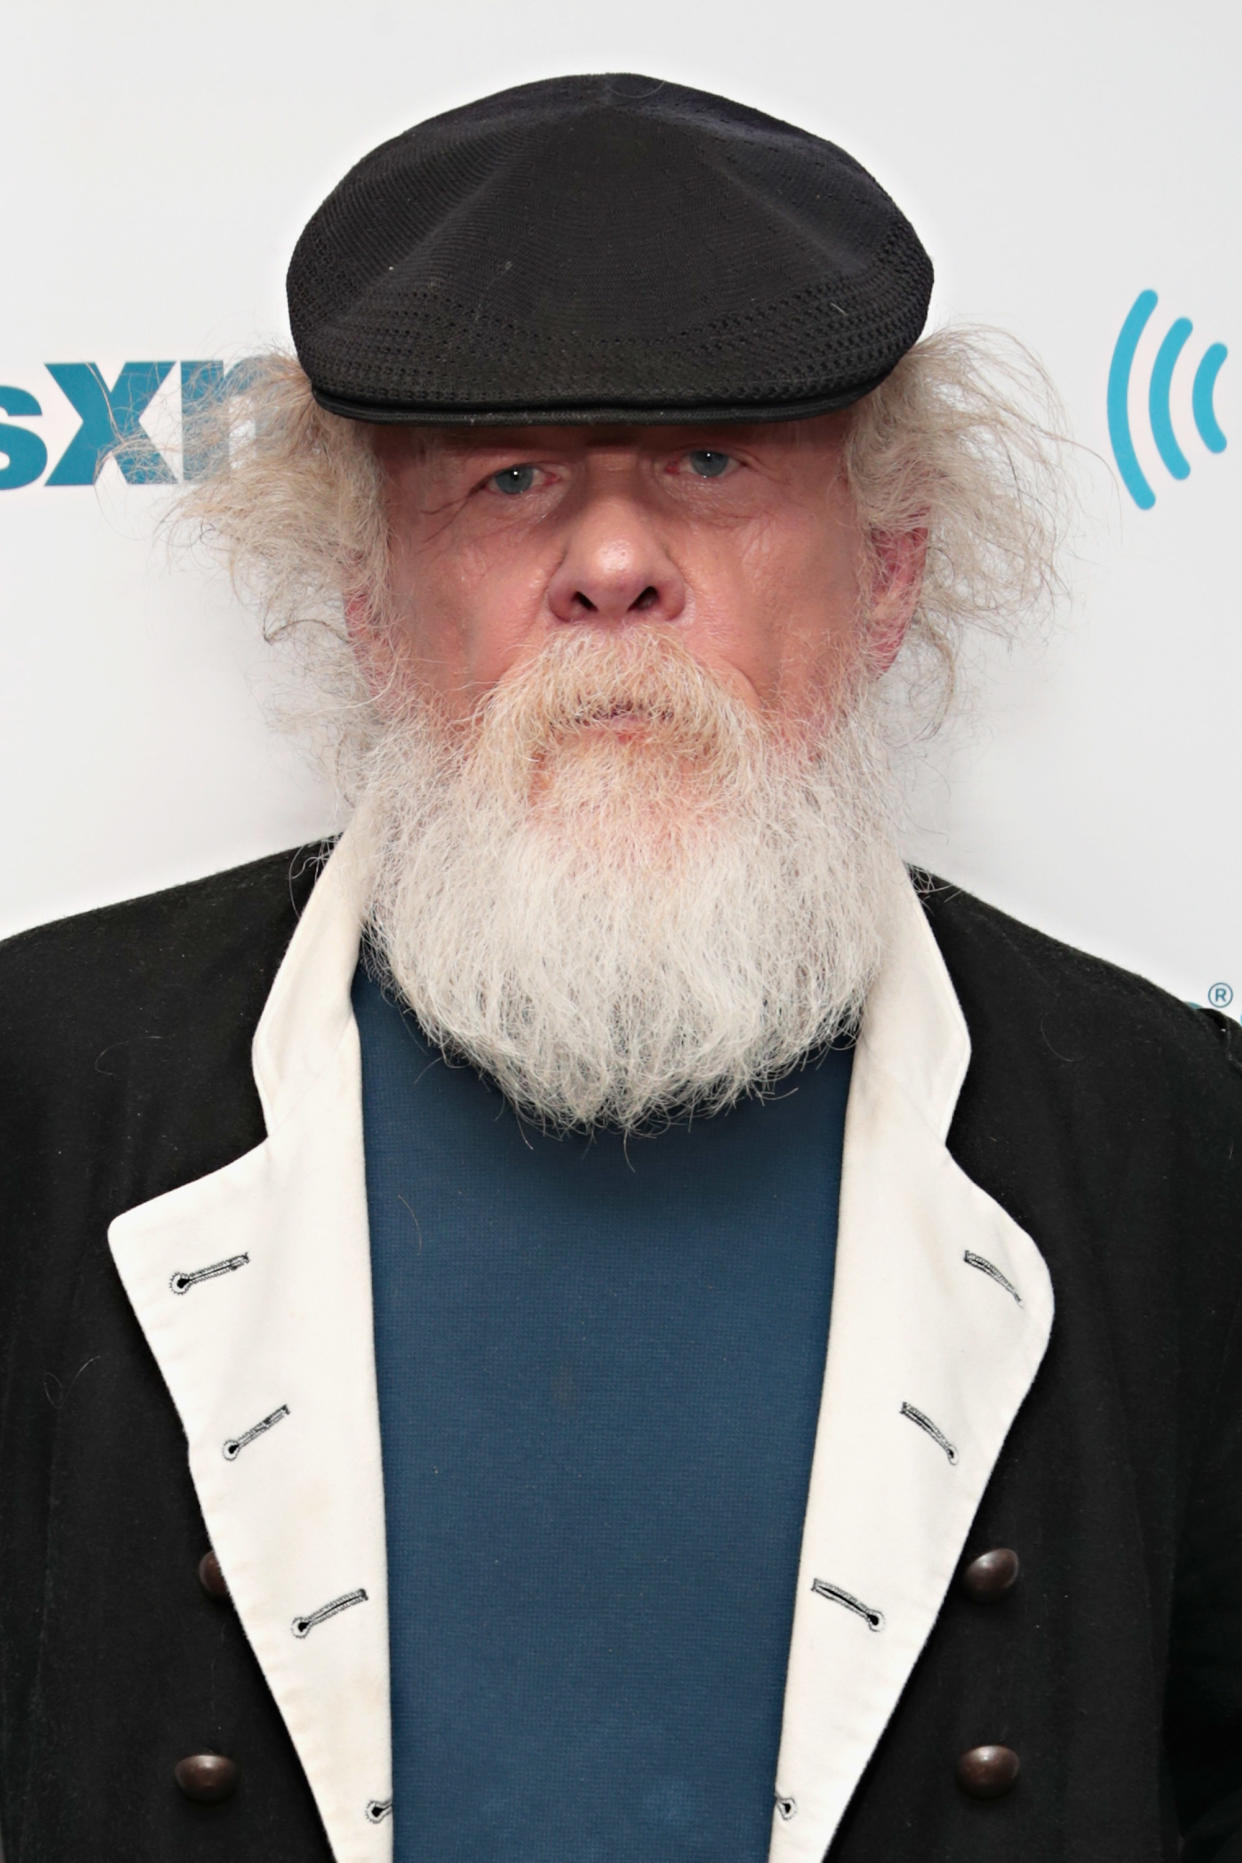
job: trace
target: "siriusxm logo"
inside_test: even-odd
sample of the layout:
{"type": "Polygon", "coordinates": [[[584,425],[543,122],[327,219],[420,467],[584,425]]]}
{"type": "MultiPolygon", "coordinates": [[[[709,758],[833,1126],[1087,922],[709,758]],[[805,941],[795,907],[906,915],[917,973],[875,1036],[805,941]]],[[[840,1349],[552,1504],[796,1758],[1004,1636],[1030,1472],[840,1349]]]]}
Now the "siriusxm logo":
{"type": "MultiPolygon", "coordinates": [[[[136,361],[125,363],[111,389],[95,362],[47,363],[44,367],[78,419],[77,428],[43,483],[50,487],[93,485],[107,457],[113,457],[128,484],[171,484],[178,477],[141,423],[142,419],[174,368],[178,367],[182,429],[188,440],[181,453],[181,476],[188,480],[203,477],[212,465],[212,453],[192,443],[194,413],[206,399],[230,394],[244,386],[250,363],[242,360],[227,370],[220,360],[136,361]]],[[[43,405],[27,388],[0,384],[0,413],[15,418],[0,422],[0,490],[16,489],[38,482],[48,466],[48,447],[37,429],[23,423],[43,417],[43,405]]]]}
{"type": "MultiPolygon", "coordinates": [[[[1137,347],[1159,299],[1155,290],[1145,290],[1137,296],[1124,322],[1115,346],[1108,377],[1107,412],[1110,439],[1122,481],[1140,509],[1151,509],[1156,496],[1136,457],[1129,416],[1129,394],[1137,347]]],[[[1159,346],[1150,374],[1147,399],[1151,431],[1159,457],[1172,477],[1184,480],[1192,470],[1174,432],[1171,405],[1171,388],[1174,369],[1194,328],[1188,318],[1178,318],[1172,323],[1159,346]]],[[[1213,453],[1221,453],[1228,444],[1213,409],[1214,386],[1227,353],[1226,345],[1214,343],[1204,352],[1194,375],[1191,399],[1193,422],[1203,443],[1213,453]]]]}

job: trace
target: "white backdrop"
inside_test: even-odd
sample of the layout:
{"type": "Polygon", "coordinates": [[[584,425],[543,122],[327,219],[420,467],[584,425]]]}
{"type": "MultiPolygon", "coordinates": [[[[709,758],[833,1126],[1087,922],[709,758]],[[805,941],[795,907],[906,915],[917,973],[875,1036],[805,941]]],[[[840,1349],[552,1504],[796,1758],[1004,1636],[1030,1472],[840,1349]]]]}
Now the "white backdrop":
{"type": "MultiPolygon", "coordinates": [[[[415,120],[496,88],[559,72],[632,69],[731,94],[836,139],[873,169],[914,221],[938,266],[933,322],[963,317],[1007,326],[1046,360],[1086,448],[1091,532],[1074,570],[1075,599],[1048,644],[989,656],[989,678],[969,730],[937,748],[917,781],[909,853],[1016,913],[1201,1001],[1242,989],[1235,695],[1242,687],[1234,566],[1242,455],[1236,354],[1220,370],[1214,411],[1231,445],[1214,453],[1195,430],[1190,381],[1210,344],[1242,345],[1235,88],[1242,26],[1226,0],[1049,0],[1018,10],[983,1],[716,0],[714,5],[628,0],[625,8],[503,0],[399,6],[386,0],[219,0],[202,12],[144,0],[18,0],[11,14],[3,227],[8,266],[0,355],[0,421],[42,441],[0,442],[4,614],[3,736],[10,828],[0,932],[202,874],[331,827],[329,797],[261,717],[269,663],[255,624],[201,565],[170,566],[150,535],[163,494],[105,469],[96,487],[47,483],[80,423],[47,363],[94,362],[110,387],[127,361],[233,357],[286,334],[282,276],[297,231],[353,159],[415,120]],[[1120,482],[1110,445],[1105,396],[1114,346],[1131,305],[1145,289],[1159,298],[1134,360],[1130,400],[1137,460],[1156,496],[1144,511],[1120,482]],[[1174,479],[1153,441],[1146,396],[1161,339],[1179,316],[1195,325],[1172,377],[1172,422],[1191,472],[1174,479]]],[[[148,424],[164,432],[177,407],[174,366],[148,424]]]]}

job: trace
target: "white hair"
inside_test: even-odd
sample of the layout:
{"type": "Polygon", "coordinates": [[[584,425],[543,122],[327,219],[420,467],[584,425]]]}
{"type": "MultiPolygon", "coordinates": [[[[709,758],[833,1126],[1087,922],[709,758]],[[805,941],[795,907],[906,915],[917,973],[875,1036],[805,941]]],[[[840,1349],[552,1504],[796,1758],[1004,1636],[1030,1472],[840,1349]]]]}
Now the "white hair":
{"type": "MultiPolygon", "coordinates": [[[[443,1049],[481,1067],[521,1109],[557,1127],[638,1126],[694,1109],[715,1110],[771,1085],[801,1059],[852,1034],[882,955],[903,873],[895,851],[895,792],[886,753],[884,688],[859,652],[808,716],[791,722],[750,708],[691,655],[672,627],[554,631],[537,654],[487,692],[468,721],[453,723],[408,674],[389,579],[383,479],[370,428],[320,410],[297,363],[274,354],[251,366],[243,392],[214,406],[187,442],[198,456],[214,448],[219,467],[187,490],[181,514],[224,553],[237,583],[259,601],[268,635],[305,644],[322,698],[316,721],[356,811],[351,841],[368,867],[371,943],[379,972],[443,1049]],[[378,697],[367,689],[342,618],[387,647],[390,684],[378,697]]],[[[924,717],[940,718],[968,630],[1010,628],[1045,605],[1057,586],[1054,550],[1060,501],[1051,421],[1022,412],[1021,393],[1043,383],[1034,364],[976,336],[945,332],[921,342],[849,416],[842,458],[866,553],[861,603],[893,537],[926,534],[926,572],[902,660],[924,717]]]]}

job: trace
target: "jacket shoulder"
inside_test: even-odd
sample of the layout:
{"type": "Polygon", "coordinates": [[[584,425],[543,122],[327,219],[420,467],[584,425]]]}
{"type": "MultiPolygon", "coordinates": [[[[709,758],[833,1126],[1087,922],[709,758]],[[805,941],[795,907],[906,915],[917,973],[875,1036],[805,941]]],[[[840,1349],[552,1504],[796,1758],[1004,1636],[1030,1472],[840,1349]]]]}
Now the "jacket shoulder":
{"type": "Polygon", "coordinates": [[[289,939],[328,850],[328,843],[269,854],[223,872],[111,905],[104,905],[22,931],[0,942],[0,994],[6,1016],[35,1006],[31,999],[51,987],[78,1010],[87,1010],[99,994],[151,987],[188,986],[218,965],[222,952],[254,950],[256,958],[276,939],[289,939]]]}
{"type": "Polygon", "coordinates": [[[1227,1099],[1242,1096],[1242,1026],[1216,1011],[1189,1004],[1139,974],[1052,937],[938,877],[916,870],[912,876],[974,1038],[1026,1052],[1028,1066],[1093,1075],[1098,1071],[1118,1082],[1123,1070],[1196,1079],[1208,1090],[1225,1091],[1227,1099]]]}
{"type": "Polygon", "coordinates": [[[241,1065],[247,1078],[249,1043],[275,974],[327,851],[319,845],[273,854],[227,871],[125,902],[92,910],[17,934],[0,945],[0,1096],[20,1128],[39,1106],[56,1124],[80,1118],[90,1125],[108,1097],[206,1091],[224,1066],[241,1065]]]}

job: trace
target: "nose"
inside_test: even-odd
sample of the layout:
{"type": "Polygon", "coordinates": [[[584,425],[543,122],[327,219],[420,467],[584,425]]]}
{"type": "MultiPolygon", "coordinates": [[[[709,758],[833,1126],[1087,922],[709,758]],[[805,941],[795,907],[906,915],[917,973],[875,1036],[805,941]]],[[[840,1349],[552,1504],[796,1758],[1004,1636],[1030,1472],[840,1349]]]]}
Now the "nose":
{"type": "Polygon", "coordinates": [[[571,518],[564,552],[548,590],[551,609],[558,621],[619,623],[639,619],[651,622],[670,622],[681,616],[687,596],[684,581],[648,513],[638,499],[613,493],[587,499],[571,518]]]}

